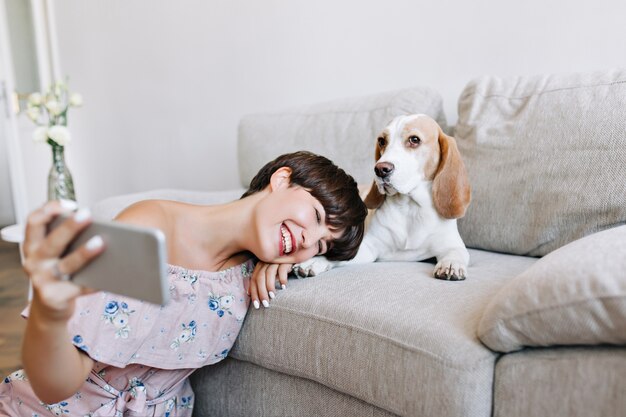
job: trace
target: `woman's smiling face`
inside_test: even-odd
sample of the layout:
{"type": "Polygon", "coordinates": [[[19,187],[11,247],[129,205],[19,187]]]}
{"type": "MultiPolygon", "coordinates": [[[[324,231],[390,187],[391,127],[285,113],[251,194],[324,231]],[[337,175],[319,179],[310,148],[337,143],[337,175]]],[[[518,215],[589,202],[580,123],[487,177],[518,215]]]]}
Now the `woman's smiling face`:
{"type": "Polygon", "coordinates": [[[289,185],[289,168],[281,168],[274,173],[270,182],[268,195],[258,204],[255,217],[257,236],[257,248],[251,248],[252,252],[261,260],[268,263],[298,263],[309,259],[314,256],[324,254],[333,240],[340,235],[340,232],[331,231],[326,224],[326,214],[323,205],[305,189],[296,185],[289,185]]]}

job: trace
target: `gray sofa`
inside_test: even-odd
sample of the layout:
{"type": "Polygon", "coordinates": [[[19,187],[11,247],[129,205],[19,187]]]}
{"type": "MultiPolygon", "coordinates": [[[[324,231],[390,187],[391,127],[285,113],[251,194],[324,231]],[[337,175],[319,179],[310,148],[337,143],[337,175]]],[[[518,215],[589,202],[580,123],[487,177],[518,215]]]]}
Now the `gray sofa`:
{"type": "MultiPolygon", "coordinates": [[[[306,149],[329,156],[363,184],[371,183],[376,133],[396,114],[428,113],[456,138],[473,186],[473,202],[458,226],[471,254],[468,280],[449,283],[431,278],[433,263],[379,263],[338,268],[311,279],[291,279],[287,289],[279,292],[269,309],[250,310],[241,333],[227,360],[199,370],[191,377],[196,395],[194,416],[509,416],[626,416],[626,70],[610,70],[591,73],[502,78],[484,77],[470,82],[460,96],[457,126],[447,127],[439,94],[428,88],[415,88],[294,109],[280,113],[245,116],[239,128],[239,162],[243,188],[261,165],[281,153],[306,149]]],[[[95,216],[108,218],[133,201],[144,198],[168,198],[206,204],[237,198],[242,190],[211,192],[159,190],[110,198],[93,207],[95,216]]]]}

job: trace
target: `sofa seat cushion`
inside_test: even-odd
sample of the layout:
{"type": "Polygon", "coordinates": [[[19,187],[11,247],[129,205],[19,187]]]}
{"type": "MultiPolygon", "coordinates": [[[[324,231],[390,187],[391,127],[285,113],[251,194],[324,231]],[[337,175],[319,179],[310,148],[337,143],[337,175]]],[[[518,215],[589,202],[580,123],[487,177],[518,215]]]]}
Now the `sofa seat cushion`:
{"type": "Polygon", "coordinates": [[[355,98],[340,99],[328,102],[294,108],[279,112],[245,115],[240,122],[238,136],[239,170],[242,183],[246,187],[251,179],[264,164],[282,154],[302,150],[306,150],[328,157],[339,166],[354,177],[358,183],[371,183],[374,176],[373,172],[376,137],[385,126],[395,116],[403,114],[424,113],[434,118],[445,128],[446,122],[440,94],[430,88],[422,87],[416,87],[355,98]]]}
{"type": "Polygon", "coordinates": [[[455,130],[455,135],[469,174],[473,197],[465,217],[459,221],[459,230],[467,246],[487,250],[533,256],[542,256],[572,241],[600,230],[626,223],[626,116],[626,68],[588,73],[523,77],[483,77],[468,84],[459,100],[459,120],[455,130]]]}
{"type": "Polygon", "coordinates": [[[518,276],[508,282],[489,303],[479,324],[478,335],[485,344],[495,351],[510,352],[528,346],[619,344],[626,344],[626,226],[621,226],[590,235],[560,248],[544,257],[518,276]]]}
{"type": "Polygon", "coordinates": [[[578,348],[528,349],[502,356],[497,363],[495,373],[494,396],[494,417],[562,416],[573,417],[607,417],[624,416],[626,411],[626,397],[623,384],[626,373],[626,349],[621,347],[595,346],[578,348]]]}
{"type": "Polygon", "coordinates": [[[470,250],[472,258],[468,280],[461,282],[447,282],[431,278],[434,264],[401,262],[345,266],[309,279],[291,279],[286,290],[279,291],[269,308],[249,311],[242,330],[231,352],[234,358],[287,374],[310,379],[335,390],[350,395],[398,415],[490,416],[494,363],[496,355],[477,340],[476,329],[483,310],[489,299],[510,279],[534,263],[537,259],[470,250]]]}

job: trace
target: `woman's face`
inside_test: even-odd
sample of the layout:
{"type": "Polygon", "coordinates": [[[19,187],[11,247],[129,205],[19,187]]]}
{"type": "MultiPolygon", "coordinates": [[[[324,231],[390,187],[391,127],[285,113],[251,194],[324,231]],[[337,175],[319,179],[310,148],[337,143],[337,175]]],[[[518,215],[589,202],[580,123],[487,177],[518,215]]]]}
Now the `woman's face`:
{"type": "MultiPolygon", "coordinates": [[[[326,252],[331,241],[340,236],[340,232],[331,232],[325,221],[326,214],[321,203],[305,189],[296,185],[290,186],[288,177],[275,179],[272,175],[272,181],[269,186],[271,192],[258,205],[256,215],[257,241],[258,247],[252,250],[259,259],[268,263],[297,263],[305,261],[316,255],[322,255],[326,252]]],[[[281,168],[274,175],[282,175],[281,168]]]]}

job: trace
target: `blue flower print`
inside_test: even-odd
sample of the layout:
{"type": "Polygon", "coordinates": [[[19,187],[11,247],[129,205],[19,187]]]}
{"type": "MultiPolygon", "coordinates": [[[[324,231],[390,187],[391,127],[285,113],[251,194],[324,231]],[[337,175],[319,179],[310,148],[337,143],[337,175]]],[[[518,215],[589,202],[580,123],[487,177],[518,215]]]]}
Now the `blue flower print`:
{"type": "Polygon", "coordinates": [[[146,390],[143,381],[136,377],[133,377],[133,378],[129,380],[129,385],[130,387],[129,392],[132,397],[135,398],[139,395],[139,393],[143,391],[144,393],[146,390]]]}
{"type": "Polygon", "coordinates": [[[115,301],[110,301],[105,307],[105,315],[115,315],[119,308],[118,303],[115,301]]]}
{"type": "Polygon", "coordinates": [[[182,274],[182,279],[185,281],[189,282],[189,283],[193,288],[193,285],[197,282],[198,278],[198,275],[196,274],[191,274],[189,271],[185,270],[182,274]]]}
{"type": "Polygon", "coordinates": [[[184,396],[180,398],[180,403],[178,407],[182,409],[193,409],[193,396],[189,396],[185,397],[184,396]]]}
{"type": "Polygon", "coordinates": [[[129,323],[130,315],[136,311],[134,310],[130,310],[128,304],[124,302],[119,303],[116,301],[111,301],[106,304],[104,310],[103,319],[114,325],[115,329],[116,329],[115,338],[120,338],[127,339],[131,330],[129,323]]]}
{"type": "Polygon", "coordinates": [[[209,291],[208,298],[208,306],[211,311],[215,311],[218,317],[223,317],[225,313],[232,315],[230,309],[233,304],[235,298],[232,294],[222,296],[218,296],[209,291]]]}
{"type": "Polygon", "coordinates": [[[224,349],[221,353],[217,354],[214,355],[214,358],[220,360],[222,360],[226,358],[229,352],[229,349],[224,349]]]}
{"type": "Polygon", "coordinates": [[[171,398],[166,401],[166,411],[164,415],[166,417],[170,417],[172,411],[176,405],[176,397],[172,398],[171,398]]]}
{"type": "Polygon", "coordinates": [[[175,350],[179,348],[183,343],[187,343],[193,341],[197,330],[197,326],[195,320],[192,320],[188,325],[182,324],[182,331],[178,337],[171,343],[170,347],[175,350]]]}
{"type": "Polygon", "coordinates": [[[88,347],[83,343],[83,339],[82,336],[78,335],[75,335],[73,339],[73,343],[80,349],[84,351],[88,351],[88,347]]]}
{"type": "Polygon", "coordinates": [[[64,414],[65,413],[69,413],[69,411],[64,407],[67,407],[68,403],[64,401],[59,403],[53,404],[46,404],[42,403],[47,410],[51,412],[54,416],[60,416],[64,414]]]}

